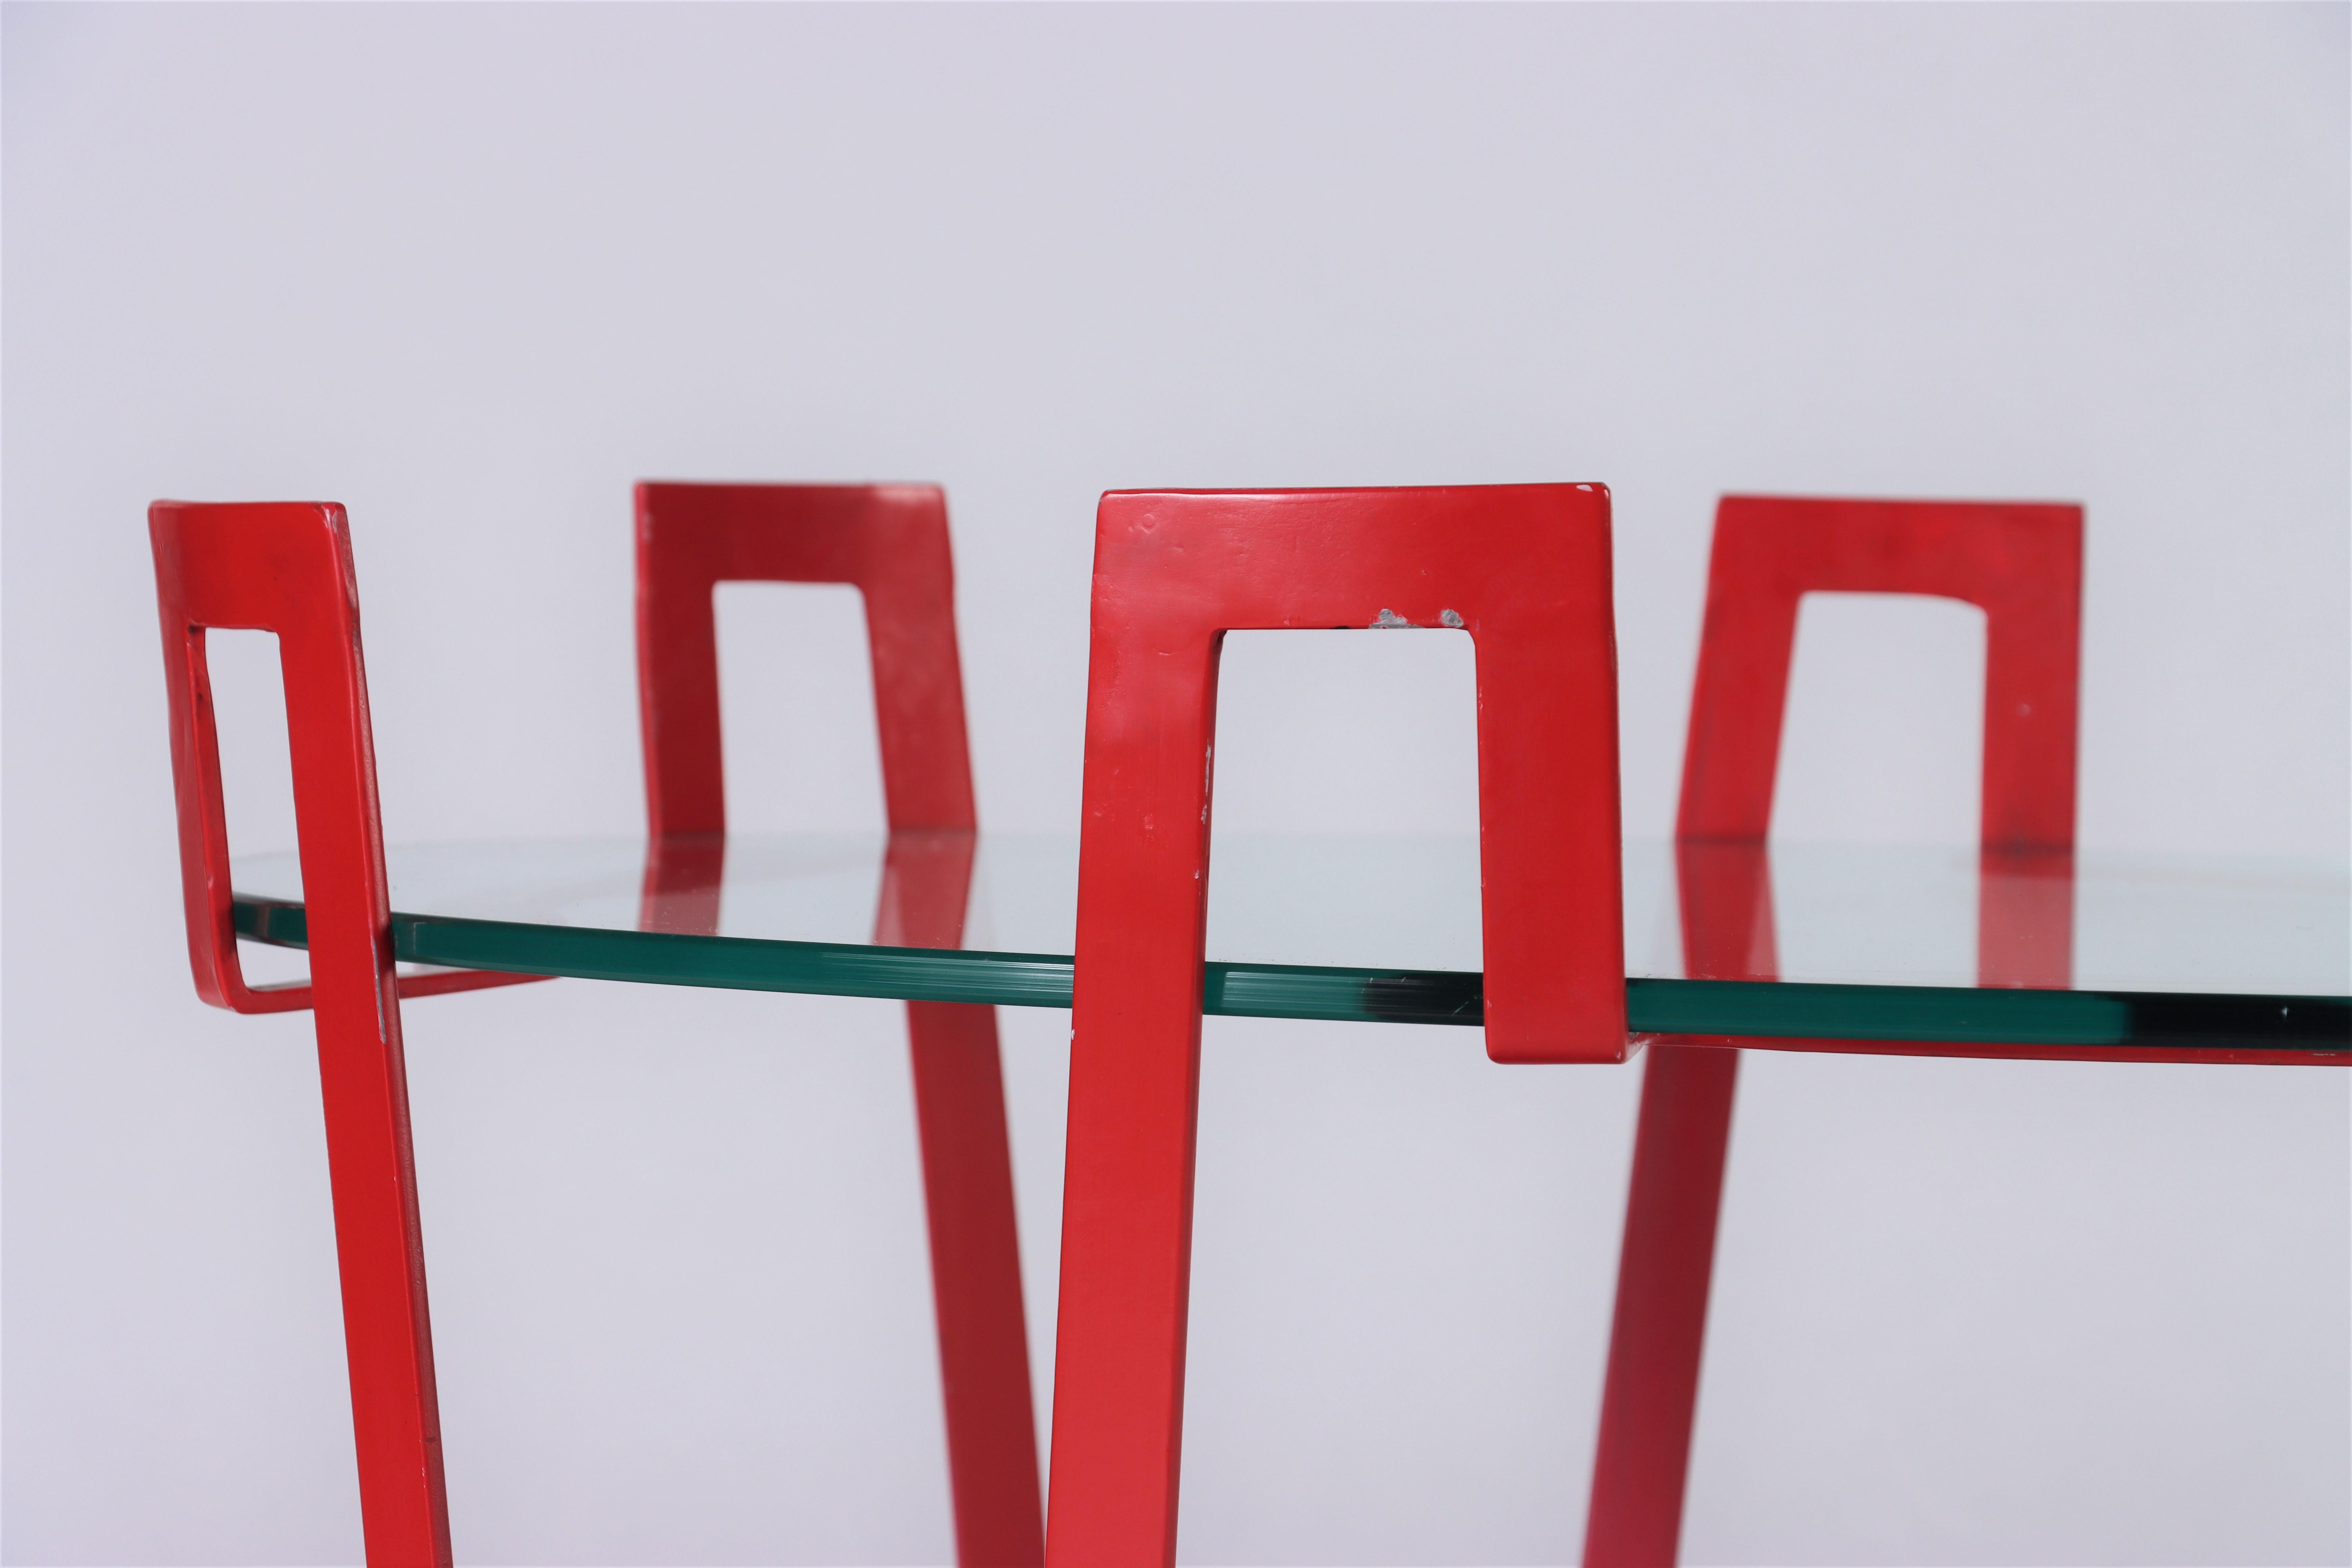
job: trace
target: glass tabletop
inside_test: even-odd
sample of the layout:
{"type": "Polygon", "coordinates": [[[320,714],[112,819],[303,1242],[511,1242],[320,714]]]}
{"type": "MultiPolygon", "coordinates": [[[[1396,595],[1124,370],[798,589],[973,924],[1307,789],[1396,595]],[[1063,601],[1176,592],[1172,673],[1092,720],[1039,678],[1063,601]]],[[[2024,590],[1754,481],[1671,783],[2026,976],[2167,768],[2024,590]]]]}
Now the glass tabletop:
{"type": "MultiPolygon", "coordinates": [[[[2352,1060],[2352,877],[2331,862],[2106,855],[1982,854],[1961,848],[1631,842],[1623,862],[1630,1026],[1639,1034],[1747,1040],[1801,1048],[1914,1049],[1954,1054],[2179,1055],[2227,1060],[2352,1060]]],[[[878,833],[394,846],[388,854],[396,955],[412,963],[632,981],[1040,1006],[1070,1005],[1077,862],[1076,837],[878,833]]],[[[1253,1016],[1476,1025],[1481,1018],[1478,845],[1471,836],[1218,835],[1212,853],[1203,1011],[1253,1016]]],[[[247,940],[302,945],[299,868],[285,854],[236,861],[236,929],[247,940]]]]}

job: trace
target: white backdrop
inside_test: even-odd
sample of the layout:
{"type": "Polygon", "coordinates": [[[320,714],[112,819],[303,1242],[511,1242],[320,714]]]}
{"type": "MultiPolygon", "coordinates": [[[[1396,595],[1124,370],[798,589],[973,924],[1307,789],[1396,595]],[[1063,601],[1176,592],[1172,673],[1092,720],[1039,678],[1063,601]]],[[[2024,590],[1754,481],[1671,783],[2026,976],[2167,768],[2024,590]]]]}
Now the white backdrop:
{"type": "MultiPolygon", "coordinates": [[[[2084,500],[2090,520],[2081,833],[2085,846],[2346,857],[2350,845],[2347,8],[2185,8],[7,7],[5,11],[5,1559],[17,1564],[353,1562],[359,1542],[309,1024],[205,1010],[185,977],[144,507],[152,498],[341,500],[353,518],[388,832],[407,840],[633,831],[641,816],[630,645],[628,485],[638,477],[939,479],[950,488],[982,818],[999,827],[1076,826],[1092,502],[1111,486],[1603,480],[1615,489],[1628,827],[1670,823],[1714,498],[1729,489],[2084,500]]],[[[2346,1079],[2318,1070],[1939,1062],[1753,1054],[1743,1080],[1685,1547],[1709,1563],[2308,1563],[2347,1560],[2352,1289],[2346,1079]]],[[[928,1563],[950,1554],[911,1120],[894,1005],[562,983],[415,1004],[407,1023],[457,1552],[481,1563],[928,1563]]],[[[1197,1563],[1562,1563],[1578,1552],[1637,1072],[1497,1069],[1459,1032],[1209,1022],[1182,1554],[1197,1563]]],[[[1458,639],[1237,638],[1226,671],[1220,826],[1462,827],[1472,822],[1467,655],[1458,639]]],[[[1969,830],[1975,724],[1967,618],[1864,604],[1807,617],[1780,829],[1866,838],[1969,830]]],[[[748,826],[879,822],[854,603],[822,591],[740,590],[723,609],[738,821],[748,826]]],[[[1066,1015],[1004,1014],[1037,1364],[1049,1373],[1066,1015]]],[[[291,844],[281,764],[240,731],[228,761],[240,849],[291,844]]],[[[266,663],[224,656],[230,706],[263,707],[266,663]]]]}

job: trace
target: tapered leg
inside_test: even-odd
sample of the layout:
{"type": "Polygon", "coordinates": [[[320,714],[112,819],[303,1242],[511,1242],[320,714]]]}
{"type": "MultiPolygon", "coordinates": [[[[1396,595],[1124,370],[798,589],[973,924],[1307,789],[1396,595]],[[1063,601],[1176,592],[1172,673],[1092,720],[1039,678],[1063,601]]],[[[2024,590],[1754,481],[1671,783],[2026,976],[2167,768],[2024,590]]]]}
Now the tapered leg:
{"type": "Polygon", "coordinates": [[[381,1028],[377,1014],[336,1005],[322,989],[317,1013],[320,1070],[367,1562],[371,1568],[446,1568],[451,1557],[426,1295],[403,1060],[397,1027],[381,1028]]]}
{"type": "Polygon", "coordinates": [[[959,1563],[965,1568],[1036,1568],[1044,1560],[1044,1528],[1000,1053],[993,1008],[981,1005],[912,1001],[908,1012],[945,1399],[948,1446],[959,1563]]]}
{"type": "Polygon", "coordinates": [[[1048,1521],[1049,1563],[1055,1568],[1165,1568],[1174,1561],[1184,1381],[1199,1033],[1197,1013],[1147,996],[1120,1035],[1090,1034],[1083,1018],[1073,1043],[1048,1521]]]}
{"type": "Polygon", "coordinates": [[[1728,1048],[1652,1046],[1643,1089],[1583,1562],[1586,1568],[1663,1568],[1675,1562],[1738,1053],[1728,1048]]]}

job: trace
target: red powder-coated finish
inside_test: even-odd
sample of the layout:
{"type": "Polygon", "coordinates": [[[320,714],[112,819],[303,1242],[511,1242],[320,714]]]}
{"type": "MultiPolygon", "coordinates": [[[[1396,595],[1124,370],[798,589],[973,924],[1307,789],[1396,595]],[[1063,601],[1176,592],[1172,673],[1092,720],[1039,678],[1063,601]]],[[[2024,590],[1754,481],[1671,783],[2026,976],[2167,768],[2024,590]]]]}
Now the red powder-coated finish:
{"type": "MultiPolygon", "coordinates": [[[[876,941],[891,946],[960,946],[974,849],[975,817],[953,608],[953,580],[943,494],[929,486],[811,486],[648,483],[637,487],[638,647],[650,833],[643,924],[649,930],[717,931],[726,820],[712,588],[725,581],[851,584],[862,590],[868,625],[890,844],[876,941]]],[[[998,1036],[991,1006],[911,1001],[908,1009],[940,1349],[958,1558],[968,1568],[1030,1568],[1043,1560],[1043,1521],[998,1036]]]]}
{"type": "Polygon", "coordinates": [[[975,822],[953,607],[953,579],[943,493],[935,487],[644,483],[636,488],[640,700],[646,743],[649,830],[655,837],[725,832],[713,587],[719,583],[754,581],[851,584],[861,590],[867,616],[887,822],[891,829],[973,830],[975,822]]]}
{"type": "Polygon", "coordinates": [[[1961,599],[1987,612],[1987,654],[1981,839],[1988,849],[2071,849],[2074,827],[2083,513],[2073,505],[1839,500],[1732,496],[1719,504],[1677,828],[1680,838],[1762,840],[1768,832],[1799,604],[1807,592],[1859,592],[1922,595],[1961,599]]]}
{"type": "MultiPolygon", "coordinates": [[[[1736,1050],[1697,1048],[1662,1039],[1652,1046],[1644,1072],[1583,1560],[1594,1568],[1654,1568],[1675,1562],[1738,1056],[1736,1050]]],[[[1676,847],[1686,972],[1696,978],[1769,979],[1777,971],[1765,846],[1755,843],[1685,841],[1676,847]]]]}
{"type": "MultiPolygon", "coordinates": [[[[1988,614],[1979,976],[1983,984],[2064,987],[2070,981],[2083,512],[2077,506],[1726,497],[1719,505],[1676,833],[1686,973],[1696,979],[1776,978],[1767,839],[1799,605],[1807,592],[1902,593],[1960,598],[1988,614]]],[[[1661,1038],[1645,1069],[1583,1563],[1590,1568],[1654,1568],[1675,1562],[1720,1197],[1738,1058],[1726,1044],[1946,1055],[2040,1057],[2076,1054],[2038,1047],[1916,1047],[1880,1042],[1677,1041],[1661,1038]]]]}
{"type": "Polygon", "coordinates": [[[192,957],[204,999],[245,1012],[310,1006],[315,1014],[367,1560],[381,1568],[446,1565],[451,1559],[398,1005],[398,995],[513,979],[470,973],[396,984],[353,569],[343,509],[329,503],[157,504],[151,508],[192,957]],[[312,982],[298,991],[247,989],[236,964],[215,732],[203,647],[205,627],[263,629],[279,637],[312,982]]]}
{"type": "Polygon", "coordinates": [[[1609,496],[1600,485],[1317,491],[1110,493],[1100,505],[1094,580],[1048,1558],[1058,1568],[1139,1568],[1171,1563],[1176,1524],[1217,662],[1227,629],[1464,626],[1475,640],[1487,1050],[1499,1062],[1611,1062],[1626,1057],[1609,496]]]}
{"type": "MultiPolygon", "coordinates": [[[[164,561],[166,518],[173,537],[195,540],[184,549],[205,552],[212,582],[232,583],[239,573],[258,569],[253,549],[240,542],[262,526],[215,518],[269,514],[292,505],[309,515],[341,510],[330,503],[256,503],[227,505],[158,502],[149,510],[164,616],[164,649],[170,706],[174,785],[186,930],[195,989],[207,1004],[242,1013],[291,1012],[312,1007],[312,985],[301,983],[253,986],[244,981],[232,920],[232,879],[214,701],[204,646],[206,625],[226,629],[278,629],[253,621],[189,619],[187,603],[170,596],[187,575],[168,576],[164,561]],[[194,534],[187,518],[207,519],[194,534]]],[[[449,969],[396,977],[397,994],[406,998],[544,980],[544,976],[449,969]]],[[[279,655],[291,730],[298,653],[290,638],[280,633],[279,655]]],[[[333,592],[357,599],[348,563],[333,592]]],[[[379,840],[372,772],[367,784],[372,835],[379,840]]],[[[258,604],[262,584],[247,584],[238,605],[258,604]]],[[[367,711],[363,687],[356,698],[359,721],[364,731],[367,711]]],[[[313,585],[297,582],[285,586],[289,600],[313,585]]],[[[307,888],[311,868],[303,862],[307,888]]]]}
{"type": "Polygon", "coordinates": [[[1723,1174],[1738,1060],[1738,1051],[1654,1044],[1644,1071],[1583,1559],[1592,1568],[1646,1568],[1675,1562],[1723,1174]]]}

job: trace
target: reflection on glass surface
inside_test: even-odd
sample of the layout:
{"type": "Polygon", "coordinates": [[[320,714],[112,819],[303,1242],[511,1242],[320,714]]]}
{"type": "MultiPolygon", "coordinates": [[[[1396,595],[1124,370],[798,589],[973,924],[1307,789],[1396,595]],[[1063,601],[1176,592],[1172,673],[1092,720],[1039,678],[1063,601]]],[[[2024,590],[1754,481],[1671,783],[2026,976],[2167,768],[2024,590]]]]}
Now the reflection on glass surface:
{"type": "Polygon", "coordinates": [[[1905,984],[2063,989],[2072,986],[2075,879],[2071,850],[1986,850],[1974,857],[1932,849],[1772,845],[1752,841],[1683,841],[1671,846],[1682,920],[1682,973],[1690,978],[1766,981],[1802,979],[1834,983],[1866,973],[1905,984]],[[1791,964],[1782,964],[1779,930],[1790,923],[1791,964]]]}
{"type": "MultiPolygon", "coordinates": [[[[2352,992],[2352,884],[2339,865],[2169,856],[1984,855],[1952,847],[1633,843],[1625,850],[1625,904],[1630,976],[1921,986],[2341,996],[2352,992]]],[[[389,853],[393,907],[403,913],[592,930],[1053,955],[1073,952],[1077,857],[1074,836],[881,834],[743,835],[722,839],[541,841],[395,847],[389,853]]],[[[1211,962],[1412,971],[1480,970],[1478,847],[1473,836],[1219,835],[1213,850],[1207,942],[1211,962]]],[[[299,876],[291,855],[238,861],[239,894],[299,902],[299,876]]]]}
{"type": "MultiPolygon", "coordinates": [[[[882,860],[868,937],[837,935],[813,940],[868,941],[879,946],[961,949],[979,836],[960,830],[901,830],[878,840],[866,840],[835,867],[812,879],[806,858],[792,858],[778,877],[772,841],[743,837],[734,841],[745,868],[734,879],[738,899],[748,893],[754,902],[782,883],[789,894],[816,891],[810,882],[832,883],[834,869],[845,869],[852,878],[872,868],[873,845],[878,841],[882,860]]],[[[770,920],[751,921],[751,931],[730,931],[721,918],[727,894],[730,840],[723,835],[670,835],[646,841],[637,930],[692,935],[765,935],[816,915],[816,910],[769,911],[770,920]]],[[[855,892],[844,889],[842,901],[825,912],[849,916],[861,909],[855,892]]]]}
{"type": "Polygon", "coordinates": [[[1674,845],[1681,918],[1684,973],[1688,978],[1775,981],[1780,977],[1768,847],[1761,842],[1743,841],[1683,841],[1674,845]]]}

